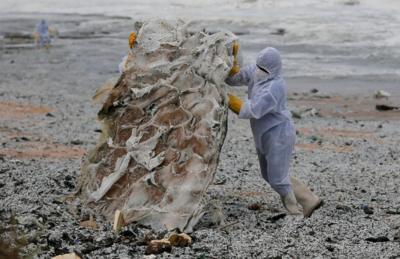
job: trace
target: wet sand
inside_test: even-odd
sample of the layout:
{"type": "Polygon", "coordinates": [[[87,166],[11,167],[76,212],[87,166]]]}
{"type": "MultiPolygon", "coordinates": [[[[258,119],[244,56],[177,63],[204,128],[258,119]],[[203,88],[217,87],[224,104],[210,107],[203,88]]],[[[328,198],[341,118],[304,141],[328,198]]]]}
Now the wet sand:
{"type": "MultiPolygon", "coordinates": [[[[399,120],[400,111],[379,112],[374,109],[376,104],[400,105],[400,90],[394,81],[303,78],[289,78],[289,105],[291,110],[301,115],[295,122],[298,135],[295,156],[291,167],[292,173],[304,181],[325,200],[326,205],[308,219],[281,216],[284,211],[278,197],[261,178],[248,122],[238,118],[230,112],[228,134],[222,151],[216,179],[208,192],[210,207],[192,235],[194,242],[190,248],[173,248],[172,253],[164,253],[156,258],[306,258],[310,257],[335,258],[399,258],[400,207],[399,120]],[[376,89],[385,89],[393,94],[389,99],[376,100],[372,97],[376,89]],[[318,89],[317,93],[311,93],[311,89],[318,89]],[[306,112],[313,107],[315,112],[306,112]]],[[[109,79],[118,75],[118,64],[127,50],[127,37],[134,26],[134,21],[123,17],[60,15],[47,16],[61,34],[49,50],[35,48],[29,34],[41,16],[35,14],[0,18],[0,102],[0,240],[13,243],[23,256],[32,255],[43,258],[74,251],[88,258],[143,258],[148,237],[162,237],[164,233],[154,233],[142,226],[128,226],[119,234],[114,234],[110,223],[95,214],[98,230],[84,229],[79,223],[88,219],[90,212],[79,204],[70,205],[62,199],[73,193],[80,170],[80,163],[85,152],[94,146],[99,135],[100,126],[96,120],[97,107],[90,100],[96,89],[109,79]]],[[[231,90],[244,97],[246,89],[236,88],[231,90]]]]}

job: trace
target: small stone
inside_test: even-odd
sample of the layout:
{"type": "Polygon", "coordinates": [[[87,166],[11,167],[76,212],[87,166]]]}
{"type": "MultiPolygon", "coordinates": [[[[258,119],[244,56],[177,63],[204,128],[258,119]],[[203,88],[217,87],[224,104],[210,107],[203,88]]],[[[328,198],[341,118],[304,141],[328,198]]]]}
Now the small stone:
{"type": "Polygon", "coordinates": [[[214,182],[213,184],[216,185],[222,185],[226,183],[227,179],[225,177],[221,178],[223,177],[218,177],[214,182]]]}
{"type": "Polygon", "coordinates": [[[400,210],[390,210],[386,211],[386,214],[395,215],[400,215],[400,210]]]}
{"type": "Polygon", "coordinates": [[[51,113],[47,113],[46,116],[49,117],[54,117],[56,116],[51,113]]]}
{"type": "Polygon", "coordinates": [[[367,205],[363,207],[363,209],[364,213],[368,215],[372,215],[374,213],[373,208],[372,208],[367,205]]]}
{"type": "Polygon", "coordinates": [[[192,243],[192,238],[188,235],[184,233],[178,234],[175,233],[171,235],[168,240],[171,244],[172,246],[181,247],[186,247],[191,245],[192,243]]]}
{"type": "Polygon", "coordinates": [[[361,4],[360,3],[360,1],[358,0],[348,0],[344,2],[344,5],[353,6],[361,4]]]}
{"type": "Polygon", "coordinates": [[[326,249],[331,252],[335,252],[333,251],[335,250],[333,246],[329,245],[325,247],[327,248],[326,249]]]}
{"type": "Polygon", "coordinates": [[[319,92],[319,90],[315,88],[313,88],[313,90],[312,88],[310,92],[314,94],[319,92]]]}
{"type": "Polygon", "coordinates": [[[147,247],[145,253],[146,255],[153,254],[160,254],[164,252],[170,252],[172,251],[172,247],[170,241],[165,239],[160,239],[162,240],[152,240],[147,247]]]}
{"type": "Polygon", "coordinates": [[[287,215],[286,213],[282,213],[268,218],[266,219],[274,223],[280,220],[281,219],[285,218],[287,215]]]}
{"type": "Polygon", "coordinates": [[[62,241],[62,234],[60,232],[56,231],[52,233],[51,233],[48,238],[47,241],[48,245],[51,246],[55,248],[57,248],[61,247],[62,241]]]}
{"type": "Polygon", "coordinates": [[[282,28],[279,28],[274,31],[270,33],[273,35],[277,35],[282,36],[286,34],[286,29],[282,28]]]}
{"type": "Polygon", "coordinates": [[[262,205],[258,203],[254,203],[247,206],[249,207],[246,207],[250,210],[260,210],[262,206],[262,205]]]}
{"type": "Polygon", "coordinates": [[[341,204],[337,204],[336,209],[338,210],[347,211],[345,212],[350,211],[351,211],[351,208],[345,205],[341,204]]]}
{"type": "Polygon", "coordinates": [[[388,237],[384,236],[381,236],[377,237],[371,237],[364,239],[367,241],[376,243],[377,242],[388,242],[391,240],[388,237]]]}
{"type": "Polygon", "coordinates": [[[395,234],[394,239],[396,241],[400,241],[400,230],[395,234]]]}
{"type": "Polygon", "coordinates": [[[82,145],[83,143],[83,141],[76,139],[69,142],[73,145],[82,145]]]}

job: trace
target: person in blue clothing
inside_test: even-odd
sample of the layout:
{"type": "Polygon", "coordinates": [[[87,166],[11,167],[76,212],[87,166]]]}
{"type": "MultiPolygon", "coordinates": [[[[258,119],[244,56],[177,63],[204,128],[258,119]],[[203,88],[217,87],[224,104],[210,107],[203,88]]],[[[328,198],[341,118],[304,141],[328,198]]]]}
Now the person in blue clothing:
{"type": "Polygon", "coordinates": [[[233,95],[229,94],[229,108],[236,113],[242,119],[249,119],[259,160],[262,176],[280,196],[284,206],[290,214],[299,214],[303,213],[304,217],[309,217],[318,208],[322,205],[322,200],[297,179],[289,176],[289,167],[295,143],[296,134],[291,114],[287,107],[287,94],[286,85],[282,75],[282,64],[279,51],[272,47],[268,47],[262,50],[258,55],[255,63],[242,68],[239,67],[236,56],[238,52],[239,46],[236,42],[233,47],[233,51],[235,58],[234,65],[229,76],[226,81],[228,84],[233,86],[244,85],[248,86],[248,98],[244,101],[233,95]]]}
{"type": "Polygon", "coordinates": [[[51,41],[49,32],[49,28],[48,24],[46,20],[42,20],[37,24],[35,32],[35,40],[37,45],[41,47],[44,47],[48,48],[50,45],[51,41]]]}

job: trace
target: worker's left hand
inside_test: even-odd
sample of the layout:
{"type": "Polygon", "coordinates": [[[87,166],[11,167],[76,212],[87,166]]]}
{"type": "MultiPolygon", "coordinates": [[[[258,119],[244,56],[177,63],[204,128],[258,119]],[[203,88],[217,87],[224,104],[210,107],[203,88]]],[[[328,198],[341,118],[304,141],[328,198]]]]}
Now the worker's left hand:
{"type": "Polygon", "coordinates": [[[234,41],[232,47],[232,52],[234,60],[233,61],[233,65],[230,71],[229,75],[232,76],[236,74],[240,71],[240,68],[238,59],[238,55],[240,46],[238,42],[236,41],[234,41]]]}
{"type": "Polygon", "coordinates": [[[135,43],[136,39],[136,33],[134,32],[133,31],[130,35],[128,40],[130,49],[132,49],[135,43]]]}
{"type": "Polygon", "coordinates": [[[242,106],[243,105],[243,101],[239,98],[237,96],[230,94],[228,94],[229,101],[228,102],[228,106],[234,113],[239,114],[242,106]]]}

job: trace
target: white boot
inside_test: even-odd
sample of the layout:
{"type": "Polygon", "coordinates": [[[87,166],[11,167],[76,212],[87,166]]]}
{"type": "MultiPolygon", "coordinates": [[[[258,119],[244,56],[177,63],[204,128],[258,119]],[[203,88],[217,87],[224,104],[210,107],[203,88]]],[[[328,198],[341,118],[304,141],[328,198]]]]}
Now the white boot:
{"type": "Polygon", "coordinates": [[[304,217],[310,217],[314,211],[321,207],[323,205],[323,201],[316,195],[306,186],[296,178],[295,177],[291,177],[291,181],[293,190],[296,198],[298,202],[303,208],[303,213],[304,217]]]}
{"type": "Polygon", "coordinates": [[[289,213],[289,214],[293,215],[297,215],[301,214],[301,212],[298,206],[298,204],[294,193],[292,189],[286,196],[281,196],[282,201],[284,206],[289,213]]]}

